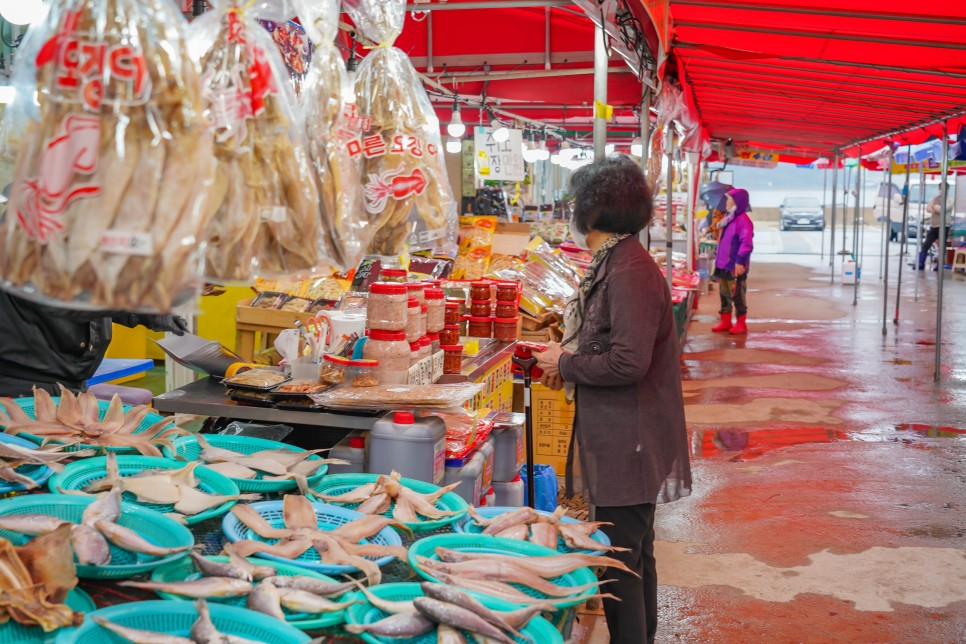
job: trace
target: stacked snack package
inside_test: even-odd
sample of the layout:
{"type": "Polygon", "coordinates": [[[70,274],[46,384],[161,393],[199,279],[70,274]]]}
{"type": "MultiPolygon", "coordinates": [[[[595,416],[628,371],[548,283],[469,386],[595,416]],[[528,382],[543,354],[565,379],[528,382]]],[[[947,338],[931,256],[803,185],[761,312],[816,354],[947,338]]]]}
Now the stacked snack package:
{"type": "Polygon", "coordinates": [[[256,19],[270,17],[273,8],[262,5],[249,6],[248,0],[229,0],[193,22],[189,30],[190,50],[201,66],[206,113],[214,131],[218,169],[213,199],[217,211],[212,224],[205,274],[210,282],[250,281],[257,275],[291,276],[312,274],[324,264],[331,264],[331,235],[320,209],[319,195],[308,151],[304,143],[304,125],[284,63],[273,40],[256,19]]]}
{"type": "Polygon", "coordinates": [[[458,223],[456,206],[446,174],[438,120],[419,76],[405,53],[391,45],[402,29],[406,8],[406,0],[347,0],[344,7],[363,36],[377,45],[358,67],[355,83],[359,113],[369,127],[348,144],[351,154],[362,160],[365,203],[366,210],[375,217],[376,232],[369,251],[384,256],[398,256],[408,249],[455,248],[458,223]]]}
{"type": "Polygon", "coordinates": [[[497,218],[492,216],[464,216],[459,218],[460,225],[459,234],[459,251],[452,275],[452,279],[479,280],[489,270],[492,251],[492,242],[496,227],[497,218]]]}
{"type": "Polygon", "coordinates": [[[338,30],[340,14],[340,0],[297,0],[298,15],[315,45],[313,56],[302,90],[301,103],[305,115],[307,139],[318,182],[322,208],[333,223],[334,251],[339,264],[345,268],[355,267],[363,257],[375,231],[373,223],[377,216],[368,213],[363,204],[359,156],[357,152],[365,120],[359,117],[352,86],[341,53],[334,43],[338,30]]]}
{"type": "Polygon", "coordinates": [[[537,316],[547,310],[563,311],[569,301],[575,297],[581,277],[577,269],[565,258],[554,252],[547,244],[542,243],[529,254],[525,265],[521,268],[509,267],[490,272],[489,276],[500,280],[520,282],[523,286],[520,308],[529,315],[537,316]]]}
{"type": "Polygon", "coordinates": [[[38,300],[71,308],[165,312],[197,295],[206,227],[214,211],[205,200],[213,185],[212,138],[204,116],[199,73],[186,48],[184,19],[170,0],[52,0],[46,19],[31,28],[17,56],[14,78],[18,98],[7,116],[18,120],[21,141],[6,219],[0,226],[0,273],[4,288],[38,300]]]}

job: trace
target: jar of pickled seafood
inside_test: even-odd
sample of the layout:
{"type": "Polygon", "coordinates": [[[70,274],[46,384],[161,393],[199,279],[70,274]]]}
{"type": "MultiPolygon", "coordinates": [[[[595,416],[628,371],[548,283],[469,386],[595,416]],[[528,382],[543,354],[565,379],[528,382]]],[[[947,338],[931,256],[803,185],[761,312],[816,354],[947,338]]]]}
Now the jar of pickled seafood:
{"type": "Polygon", "coordinates": [[[460,374],[462,370],[462,359],[463,349],[462,345],[457,344],[455,345],[442,345],[441,347],[444,352],[443,374],[460,374]]]}
{"type": "Polygon", "coordinates": [[[383,268],[379,274],[379,282],[407,283],[408,279],[408,273],[405,269],[399,268],[383,268]]]}
{"type": "Polygon", "coordinates": [[[393,283],[378,282],[370,285],[367,307],[367,327],[372,330],[395,331],[405,331],[407,322],[408,293],[406,285],[393,283]]]}
{"type": "Polygon", "coordinates": [[[379,360],[379,379],[381,384],[405,384],[407,380],[407,373],[410,366],[411,356],[410,346],[406,339],[406,333],[402,331],[397,332],[377,330],[371,330],[368,338],[364,345],[363,358],[379,360]]]}
{"type": "Polygon", "coordinates": [[[407,318],[406,333],[408,342],[417,342],[419,338],[423,335],[420,328],[421,322],[421,304],[417,299],[409,297],[407,309],[407,318]]]}
{"type": "Polygon", "coordinates": [[[519,317],[511,318],[495,318],[493,322],[493,337],[499,340],[511,342],[518,340],[518,327],[519,317]]]}
{"type": "Polygon", "coordinates": [[[493,318],[487,317],[469,317],[467,335],[471,337],[484,338],[491,338],[493,335],[493,318]]]}
{"type": "Polygon", "coordinates": [[[426,288],[424,294],[426,299],[427,313],[427,332],[439,333],[445,325],[445,293],[442,289],[434,288],[426,288]]]}
{"type": "Polygon", "coordinates": [[[409,297],[415,297],[421,304],[425,303],[425,291],[426,285],[421,283],[413,283],[411,282],[406,285],[409,293],[409,297]]]}

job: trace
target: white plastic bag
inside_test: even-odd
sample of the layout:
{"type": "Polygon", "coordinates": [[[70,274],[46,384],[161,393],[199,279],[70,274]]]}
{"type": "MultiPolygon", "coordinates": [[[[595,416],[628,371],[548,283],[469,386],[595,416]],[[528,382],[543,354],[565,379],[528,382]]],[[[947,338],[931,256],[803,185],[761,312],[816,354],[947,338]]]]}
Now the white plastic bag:
{"type": "Polygon", "coordinates": [[[184,20],[171,0],[52,0],[46,20],[32,27],[19,51],[13,76],[18,97],[8,116],[24,123],[7,215],[0,228],[0,273],[3,288],[38,301],[75,309],[119,309],[163,313],[193,298],[199,290],[204,231],[212,213],[206,202],[214,171],[211,136],[202,112],[201,87],[197,70],[186,49],[184,20]]]}

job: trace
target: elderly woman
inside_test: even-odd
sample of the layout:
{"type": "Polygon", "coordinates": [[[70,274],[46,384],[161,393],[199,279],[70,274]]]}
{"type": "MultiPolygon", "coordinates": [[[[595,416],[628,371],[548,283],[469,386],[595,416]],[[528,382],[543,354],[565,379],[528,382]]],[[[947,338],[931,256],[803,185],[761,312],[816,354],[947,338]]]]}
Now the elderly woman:
{"type": "Polygon", "coordinates": [[[583,491],[594,509],[595,520],[612,523],[602,528],[614,545],[627,550],[616,554],[636,575],[608,568],[604,578],[612,580],[604,589],[620,600],[603,600],[612,643],[653,642],[657,626],[657,576],[653,551],[655,504],[675,500],[690,493],[691,478],[681,384],[678,340],[671,299],[665,277],[638,240],[637,233],[650,223],[652,202],[643,172],[627,156],[612,156],[576,171],[570,183],[575,202],[571,230],[576,243],[593,252],[593,259],[579,287],[579,295],[567,308],[563,346],[553,343],[538,358],[544,386],[573,390],[577,408],[567,468],[568,495],[572,495],[578,467],[583,491]]]}

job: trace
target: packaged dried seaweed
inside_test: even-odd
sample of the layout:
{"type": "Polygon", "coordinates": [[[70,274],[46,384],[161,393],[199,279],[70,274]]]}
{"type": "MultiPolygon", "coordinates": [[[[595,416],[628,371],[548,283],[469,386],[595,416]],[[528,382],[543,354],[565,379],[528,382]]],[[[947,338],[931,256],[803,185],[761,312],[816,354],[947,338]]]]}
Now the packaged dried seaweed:
{"type": "Polygon", "coordinates": [[[217,163],[218,202],[210,233],[205,274],[213,282],[249,282],[257,275],[287,276],[312,274],[323,264],[330,264],[331,238],[319,212],[319,195],[304,138],[304,124],[284,63],[273,40],[257,20],[261,17],[272,18],[273,8],[262,5],[252,6],[244,0],[229,0],[193,22],[189,30],[189,50],[200,61],[206,112],[214,131],[217,163]]]}
{"type": "Polygon", "coordinates": [[[455,246],[457,226],[456,205],[446,173],[438,121],[429,98],[415,69],[405,53],[391,45],[402,29],[405,12],[405,0],[354,0],[346,3],[346,11],[364,36],[378,45],[360,64],[355,81],[358,109],[367,126],[357,139],[348,143],[350,154],[361,159],[363,166],[365,209],[376,218],[376,232],[369,249],[371,253],[394,257],[409,249],[428,249],[441,245],[455,246]]]}
{"type": "Polygon", "coordinates": [[[212,137],[204,117],[198,71],[186,48],[184,18],[170,0],[51,0],[46,18],[30,29],[18,54],[13,77],[18,97],[9,116],[23,118],[22,138],[5,221],[0,226],[0,273],[4,288],[37,300],[77,309],[124,309],[145,312],[166,312],[196,296],[201,287],[200,274],[205,229],[214,211],[205,198],[224,188],[213,183],[212,137]]]}
{"type": "Polygon", "coordinates": [[[340,0],[295,0],[299,16],[315,47],[300,99],[305,116],[307,139],[318,182],[323,212],[333,231],[335,257],[344,269],[354,268],[363,257],[375,230],[373,224],[377,217],[366,210],[363,204],[360,155],[352,155],[366,121],[359,118],[353,86],[349,79],[341,53],[334,43],[339,28],[340,0]]]}

